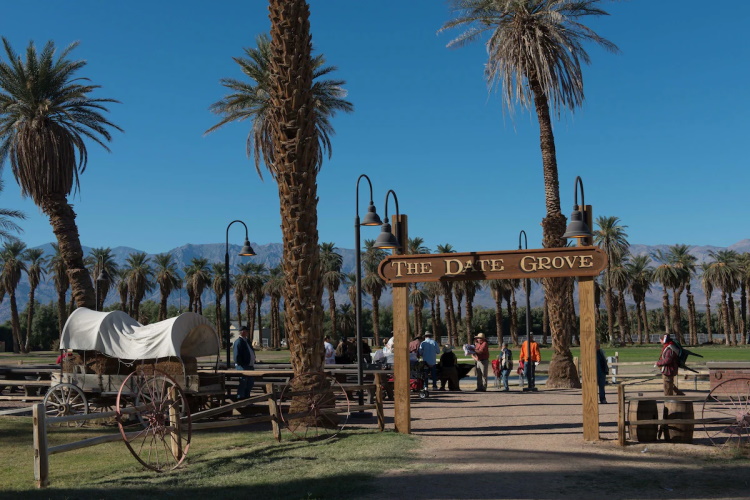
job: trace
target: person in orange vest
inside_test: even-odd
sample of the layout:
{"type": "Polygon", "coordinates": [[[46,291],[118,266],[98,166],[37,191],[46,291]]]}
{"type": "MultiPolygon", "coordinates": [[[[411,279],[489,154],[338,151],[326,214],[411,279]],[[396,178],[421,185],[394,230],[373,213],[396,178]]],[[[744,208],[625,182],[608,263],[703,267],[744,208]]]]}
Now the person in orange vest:
{"type": "Polygon", "coordinates": [[[531,363],[529,360],[529,355],[528,340],[523,342],[519,359],[524,365],[524,374],[527,380],[528,387],[523,390],[533,391],[537,391],[535,384],[535,367],[541,361],[541,357],[538,345],[534,340],[533,334],[530,338],[531,339],[530,358],[531,363]]]}

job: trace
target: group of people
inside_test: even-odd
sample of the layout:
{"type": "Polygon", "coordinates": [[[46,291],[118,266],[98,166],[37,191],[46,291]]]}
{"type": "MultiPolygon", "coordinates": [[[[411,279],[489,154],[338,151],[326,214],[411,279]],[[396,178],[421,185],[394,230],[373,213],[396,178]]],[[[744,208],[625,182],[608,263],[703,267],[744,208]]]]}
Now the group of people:
{"type": "MultiPolygon", "coordinates": [[[[336,347],[334,347],[332,338],[329,334],[324,337],[324,350],[325,354],[324,359],[325,364],[345,364],[356,363],[358,358],[356,343],[351,341],[346,337],[342,337],[336,347]]],[[[363,362],[368,364],[372,364],[372,352],[371,348],[367,342],[362,339],[361,346],[363,362]]]]}

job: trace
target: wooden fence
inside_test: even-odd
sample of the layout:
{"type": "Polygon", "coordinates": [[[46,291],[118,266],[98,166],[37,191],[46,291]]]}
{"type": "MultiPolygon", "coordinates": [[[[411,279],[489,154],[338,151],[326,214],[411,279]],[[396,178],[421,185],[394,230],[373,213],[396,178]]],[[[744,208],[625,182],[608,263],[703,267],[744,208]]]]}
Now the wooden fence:
{"type": "MultiPolygon", "coordinates": [[[[104,435],[55,446],[48,446],[48,428],[53,425],[74,422],[82,422],[116,417],[118,413],[114,411],[58,417],[47,417],[45,406],[40,403],[34,405],[33,410],[34,475],[38,489],[49,486],[49,456],[123,439],[120,433],[104,435]]],[[[270,422],[275,440],[281,441],[281,409],[277,401],[279,394],[279,383],[267,383],[265,387],[266,393],[226,405],[198,412],[190,416],[191,420],[199,420],[215,417],[257,403],[265,403],[268,407],[268,414],[249,418],[191,423],[192,431],[230,427],[266,422],[270,422]]],[[[346,384],[344,391],[374,390],[376,394],[375,403],[362,405],[350,406],[342,411],[358,411],[370,409],[376,410],[379,430],[384,431],[383,393],[380,376],[376,375],[376,384],[367,384],[360,386],[346,384]]],[[[148,409],[146,405],[122,409],[121,414],[132,414],[148,409]]],[[[296,391],[296,395],[311,394],[296,391]]],[[[135,435],[140,432],[129,433],[135,435]]]]}

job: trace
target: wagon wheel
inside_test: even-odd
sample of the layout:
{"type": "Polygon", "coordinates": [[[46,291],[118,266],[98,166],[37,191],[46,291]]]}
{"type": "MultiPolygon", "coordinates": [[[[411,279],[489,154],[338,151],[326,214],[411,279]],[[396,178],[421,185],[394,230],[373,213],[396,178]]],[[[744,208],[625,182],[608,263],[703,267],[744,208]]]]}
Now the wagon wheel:
{"type": "MultiPolygon", "coordinates": [[[[74,415],[87,414],[89,409],[87,398],[81,389],[74,384],[66,383],[61,383],[50,388],[43,400],[45,407],[46,416],[51,417],[60,417],[74,415]]],[[[79,427],[83,425],[84,421],[60,423],[61,426],[75,427],[79,427]]]]}
{"type": "Polygon", "coordinates": [[[750,378],[736,378],[720,383],[712,389],[703,405],[702,418],[722,418],[726,421],[719,423],[705,423],[704,427],[709,438],[715,446],[733,445],[738,447],[748,443],[750,436],[750,378]]]}
{"type": "Polygon", "coordinates": [[[176,469],[183,462],[187,454],[191,438],[191,423],[189,407],[183,391],[171,376],[157,370],[151,375],[138,370],[129,375],[123,382],[117,395],[117,421],[124,441],[130,452],[141,464],[150,469],[160,472],[176,469]],[[127,418],[134,412],[137,418],[127,418]]]}
{"type": "Polygon", "coordinates": [[[301,374],[290,380],[286,385],[279,396],[278,403],[281,409],[281,416],[282,420],[291,433],[300,439],[321,441],[333,438],[345,427],[350,415],[350,402],[344,387],[334,379],[321,372],[310,372],[301,374]]]}

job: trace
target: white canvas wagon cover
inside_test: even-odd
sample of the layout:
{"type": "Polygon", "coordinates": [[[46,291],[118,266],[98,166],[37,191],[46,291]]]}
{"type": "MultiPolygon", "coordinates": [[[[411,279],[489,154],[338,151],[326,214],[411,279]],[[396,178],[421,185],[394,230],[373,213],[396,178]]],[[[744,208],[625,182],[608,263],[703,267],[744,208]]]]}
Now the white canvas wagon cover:
{"type": "Polygon", "coordinates": [[[149,359],[173,356],[179,357],[188,356],[194,357],[216,355],[219,351],[219,339],[212,325],[201,315],[190,312],[184,313],[176,317],[144,326],[122,311],[99,312],[84,308],[78,308],[69,317],[63,329],[59,349],[95,350],[112,357],[123,359],[149,359]]]}

